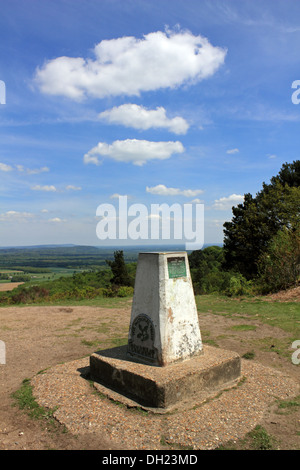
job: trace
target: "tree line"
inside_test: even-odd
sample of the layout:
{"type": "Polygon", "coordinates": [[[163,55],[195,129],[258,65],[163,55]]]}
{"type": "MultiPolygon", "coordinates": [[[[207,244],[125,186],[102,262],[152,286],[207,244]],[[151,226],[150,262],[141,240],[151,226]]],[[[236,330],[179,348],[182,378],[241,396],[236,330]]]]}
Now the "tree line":
{"type": "Polygon", "coordinates": [[[263,183],[262,188],[254,197],[249,193],[244,195],[244,202],[232,208],[233,216],[232,221],[224,223],[224,269],[237,271],[248,280],[252,280],[263,293],[271,292],[297,285],[300,273],[300,159],[291,163],[285,163],[277,175],[272,177],[269,184],[263,183]]]}
{"type": "Polygon", "coordinates": [[[195,291],[199,294],[217,292],[229,295],[258,294],[266,294],[298,285],[300,278],[300,159],[291,163],[285,163],[277,175],[271,178],[270,183],[262,182],[262,189],[254,196],[248,193],[244,195],[244,202],[232,208],[233,218],[229,221],[224,223],[224,241],[223,248],[211,247],[190,254],[190,264],[195,291]]]}

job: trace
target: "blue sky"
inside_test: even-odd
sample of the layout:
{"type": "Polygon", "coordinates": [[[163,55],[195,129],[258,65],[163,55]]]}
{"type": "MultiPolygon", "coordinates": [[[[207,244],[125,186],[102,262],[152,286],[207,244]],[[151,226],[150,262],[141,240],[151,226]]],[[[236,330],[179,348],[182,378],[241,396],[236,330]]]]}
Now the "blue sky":
{"type": "Polygon", "coordinates": [[[0,79],[5,85],[5,103],[0,103],[0,246],[64,243],[102,245],[96,234],[96,208],[102,204],[118,204],[115,195],[128,195],[128,204],[179,203],[204,203],[204,244],[223,243],[223,222],[231,219],[231,207],[241,202],[245,193],[256,194],[280,169],[283,163],[299,159],[300,137],[300,106],[292,102],[292,83],[300,78],[299,56],[300,36],[300,2],[293,0],[56,0],[0,0],[0,79]]]}

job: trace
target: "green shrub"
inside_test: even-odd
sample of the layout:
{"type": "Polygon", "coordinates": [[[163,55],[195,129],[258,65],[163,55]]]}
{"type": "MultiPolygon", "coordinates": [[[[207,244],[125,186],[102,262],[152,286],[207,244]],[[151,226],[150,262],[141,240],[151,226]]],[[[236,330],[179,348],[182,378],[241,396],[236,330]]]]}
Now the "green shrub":
{"type": "Polygon", "coordinates": [[[223,287],[224,293],[229,296],[249,295],[253,294],[253,285],[252,281],[248,281],[243,275],[239,273],[236,273],[231,275],[231,276],[227,278],[227,282],[223,287]]]}
{"type": "Polygon", "coordinates": [[[117,296],[120,297],[128,297],[132,296],[134,291],[133,287],[129,286],[122,286],[118,289],[117,296]]]}
{"type": "Polygon", "coordinates": [[[262,293],[275,292],[282,289],[286,289],[297,285],[300,275],[300,223],[296,228],[292,229],[285,228],[279,231],[271,241],[266,251],[261,256],[258,263],[259,278],[258,283],[262,293]]]}

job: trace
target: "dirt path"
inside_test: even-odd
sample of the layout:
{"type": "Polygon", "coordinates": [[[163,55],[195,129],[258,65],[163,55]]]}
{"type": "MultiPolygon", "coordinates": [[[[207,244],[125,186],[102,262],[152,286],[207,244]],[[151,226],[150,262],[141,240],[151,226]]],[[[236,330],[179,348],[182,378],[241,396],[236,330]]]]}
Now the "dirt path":
{"type": "MultiPolygon", "coordinates": [[[[96,350],[114,346],[126,341],[130,316],[130,307],[116,309],[93,307],[40,307],[0,308],[0,340],[4,341],[6,346],[6,364],[0,366],[0,450],[24,449],[29,450],[70,449],[123,449],[119,443],[106,440],[99,434],[74,436],[69,433],[64,433],[59,425],[54,431],[44,423],[31,419],[17,407],[12,407],[13,401],[10,394],[20,388],[22,381],[35,375],[40,371],[55,365],[88,356],[96,350]]],[[[217,346],[244,354],[250,350],[255,351],[255,360],[263,364],[283,371],[299,381],[299,367],[292,364],[290,357],[282,357],[273,351],[271,337],[287,341],[289,336],[278,328],[259,324],[259,321],[199,313],[200,325],[204,341],[213,341],[217,346]],[[231,328],[244,322],[248,325],[252,324],[257,329],[240,331],[231,328]],[[269,341],[263,349],[259,344],[260,340],[269,341]]],[[[262,425],[281,442],[280,448],[299,448],[300,414],[299,410],[290,414],[278,414],[276,407],[267,411],[262,425]]]]}

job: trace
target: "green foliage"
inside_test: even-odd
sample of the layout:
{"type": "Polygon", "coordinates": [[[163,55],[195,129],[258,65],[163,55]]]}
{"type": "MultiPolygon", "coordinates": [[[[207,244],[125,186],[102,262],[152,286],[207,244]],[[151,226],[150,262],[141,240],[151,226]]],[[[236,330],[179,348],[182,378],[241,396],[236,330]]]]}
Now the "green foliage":
{"type": "Polygon", "coordinates": [[[257,200],[253,198],[251,194],[244,195],[244,203],[232,208],[233,216],[232,221],[224,223],[224,255],[225,257],[224,268],[228,270],[234,270],[249,278],[253,277],[257,273],[256,262],[257,256],[261,253],[270,238],[275,232],[275,228],[268,226],[265,214],[259,210],[258,204],[257,200]]]}
{"type": "Polygon", "coordinates": [[[120,297],[128,297],[133,296],[134,290],[132,286],[122,286],[118,289],[117,294],[117,296],[120,297]]]}
{"type": "MultiPolygon", "coordinates": [[[[7,269],[12,268],[32,273],[51,272],[52,268],[88,269],[97,269],[101,266],[105,266],[107,259],[113,259],[115,251],[111,248],[101,248],[89,246],[52,246],[50,247],[40,246],[38,247],[10,248],[0,248],[0,266],[7,269]]],[[[126,252],[126,262],[135,261],[137,255],[133,250],[126,252]]]]}
{"type": "Polygon", "coordinates": [[[291,164],[287,163],[283,164],[281,169],[277,176],[271,178],[271,184],[276,184],[274,183],[278,182],[284,185],[286,184],[290,187],[299,187],[300,185],[300,160],[296,160],[298,161],[295,161],[291,164]]]}
{"type": "Polygon", "coordinates": [[[275,292],[282,289],[286,289],[297,285],[300,278],[300,224],[294,229],[285,227],[276,234],[270,242],[266,251],[262,253],[258,261],[259,279],[260,288],[262,293],[275,292]]]}
{"type": "Polygon", "coordinates": [[[7,273],[0,273],[0,280],[9,280],[9,274],[7,273]]]}
{"type": "Polygon", "coordinates": [[[300,188],[299,184],[300,178],[300,162],[299,160],[289,164],[284,164],[278,175],[272,178],[270,184],[263,183],[263,189],[254,197],[250,194],[245,194],[243,203],[237,206],[232,208],[233,216],[232,221],[224,223],[224,268],[228,270],[234,270],[239,272],[248,279],[253,279],[258,273],[258,261],[267,248],[270,242],[279,231],[285,228],[294,229],[299,220],[300,212],[300,188]]]}
{"type": "Polygon", "coordinates": [[[189,260],[192,278],[195,294],[204,294],[221,293],[229,296],[250,295],[253,293],[253,287],[252,282],[247,280],[243,275],[238,272],[223,270],[224,252],[223,248],[218,246],[211,246],[201,250],[193,251],[189,256],[189,260]]]}
{"type": "Polygon", "coordinates": [[[238,273],[234,273],[227,278],[227,283],[226,281],[223,285],[223,293],[229,296],[253,295],[253,286],[252,282],[247,280],[242,274],[238,273]]]}
{"type": "Polygon", "coordinates": [[[223,281],[221,272],[220,274],[220,269],[223,259],[223,249],[218,246],[211,246],[200,250],[193,251],[189,256],[189,262],[193,284],[195,293],[197,294],[212,293],[220,290],[220,286],[223,281]]]}
{"type": "Polygon", "coordinates": [[[129,275],[127,269],[127,267],[124,260],[124,255],[122,250],[118,250],[114,252],[114,259],[113,261],[107,260],[107,263],[110,267],[112,271],[113,277],[112,275],[111,283],[118,286],[131,286],[133,285],[133,281],[129,275]]]}
{"type": "Polygon", "coordinates": [[[24,272],[24,273],[37,274],[48,273],[48,274],[52,272],[51,269],[47,268],[31,267],[32,266],[21,267],[17,267],[16,265],[15,269],[18,269],[24,272]]]}
{"type": "MultiPolygon", "coordinates": [[[[127,297],[133,295],[133,286],[127,286],[117,285],[111,282],[112,274],[110,269],[101,269],[103,270],[91,271],[75,272],[70,276],[62,276],[57,279],[49,281],[39,281],[36,285],[28,284],[21,285],[9,292],[0,292],[0,305],[30,304],[44,302],[51,302],[71,300],[79,300],[92,299],[98,297],[127,297]]],[[[130,270],[131,276],[134,275],[136,266],[135,263],[130,263],[130,270]]]]}
{"type": "Polygon", "coordinates": [[[30,281],[31,277],[28,275],[24,274],[20,273],[22,274],[16,274],[11,277],[11,282],[25,282],[30,281]]]}

